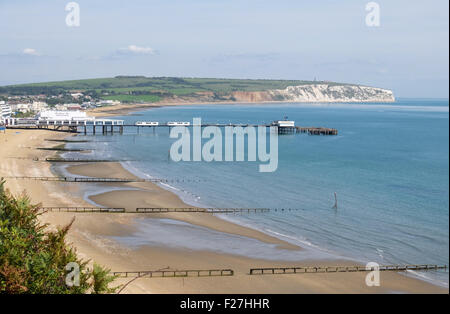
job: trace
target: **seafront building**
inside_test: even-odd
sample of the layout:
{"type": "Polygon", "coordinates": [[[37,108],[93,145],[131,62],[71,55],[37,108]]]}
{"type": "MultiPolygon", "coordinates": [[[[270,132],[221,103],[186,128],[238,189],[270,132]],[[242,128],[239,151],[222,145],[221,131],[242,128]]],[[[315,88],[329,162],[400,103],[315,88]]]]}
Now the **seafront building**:
{"type": "Polygon", "coordinates": [[[31,112],[31,106],[30,104],[22,103],[18,103],[16,104],[11,104],[11,108],[13,113],[27,113],[31,112]]]}
{"type": "Polygon", "coordinates": [[[12,112],[11,106],[7,105],[4,101],[1,101],[0,104],[0,120],[3,121],[5,120],[3,119],[9,118],[11,116],[12,112]]]}
{"type": "Polygon", "coordinates": [[[277,120],[272,123],[272,125],[280,127],[295,127],[295,121],[283,120],[277,120]]]}
{"type": "Polygon", "coordinates": [[[86,134],[88,126],[95,135],[96,126],[103,127],[102,131],[103,133],[114,132],[114,127],[118,127],[120,132],[123,133],[124,120],[102,119],[97,119],[94,117],[88,117],[86,112],[65,110],[60,111],[56,110],[46,110],[38,113],[32,118],[11,118],[11,117],[4,119],[4,124],[10,128],[30,128],[47,129],[59,131],[65,130],[71,132],[77,132],[79,128],[84,128],[84,133],[86,134]]]}

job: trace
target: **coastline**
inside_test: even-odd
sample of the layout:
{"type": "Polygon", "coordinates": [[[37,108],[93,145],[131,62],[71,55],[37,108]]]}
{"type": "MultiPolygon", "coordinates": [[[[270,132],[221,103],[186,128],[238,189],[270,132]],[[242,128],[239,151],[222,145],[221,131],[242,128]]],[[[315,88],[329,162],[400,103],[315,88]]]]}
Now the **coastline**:
{"type": "MultiPolygon", "coordinates": [[[[214,102],[208,101],[183,101],[175,100],[173,101],[163,101],[152,103],[123,104],[113,106],[101,107],[87,110],[87,114],[92,117],[109,117],[125,115],[135,112],[155,108],[178,106],[191,106],[214,105],[239,105],[284,104],[296,103],[303,104],[312,104],[316,103],[319,104],[328,103],[326,104],[340,103],[342,102],[325,101],[310,102],[277,101],[266,101],[262,100],[257,102],[253,101],[218,101],[214,102]]],[[[354,102],[349,102],[349,104],[367,103],[363,101],[352,101],[354,102]]],[[[389,102],[368,102],[371,103],[395,103],[396,100],[389,102]]]]}
{"type": "Polygon", "coordinates": [[[87,110],[88,115],[94,117],[108,117],[126,115],[134,112],[156,108],[175,106],[190,106],[213,105],[251,105],[270,104],[274,104],[291,103],[289,102],[272,101],[250,102],[228,101],[215,102],[175,101],[172,102],[168,101],[160,101],[162,102],[150,103],[128,104],[123,104],[112,106],[103,107],[87,110]]]}
{"type": "MultiPolygon", "coordinates": [[[[69,234],[69,240],[76,248],[81,257],[93,260],[110,268],[114,271],[139,270],[153,270],[165,268],[176,269],[198,268],[202,269],[215,268],[233,268],[236,272],[234,277],[214,278],[187,278],[141,279],[128,286],[124,292],[129,293],[295,293],[384,293],[396,292],[417,293],[448,293],[448,289],[443,289],[420,280],[395,273],[381,273],[382,283],[381,287],[366,287],[364,273],[341,273],[274,276],[247,276],[248,268],[255,267],[355,264],[347,261],[322,261],[307,260],[296,262],[270,261],[214,252],[152,246],[126,247],[111,238],[134,234],[137,230],[136,222],[142,220],[142,215],[130,214],[93,214],[47,213],[42,216],[42,221],[49,223],[51,228],[66,224],[76,215],[76,220],[69,234]]],[[[24,147],[45,145],[44,138],[66,138],[67,134],[37,130],[15,132],[9,129],[3,139],[0,134],[0,140],[4,146],[0,155],[1,159],[0,176],[26,175],[39,176],[52,176],[49,162],[33,162],[32,157],[46,158],[53,153],[24,147]]],[[[177,207],[187,207],[176,195],[150,183],[129,183],[125,184],[107,184],[107,187],[136,188],[140,191],[114,191],[92,196],[92,200],[105,206],[109,204],[133,210],[136,204],[148,204],[148,206],[177,207]],[[126,206],[119,206],[118,201],[126,206]]],[[[25,189],[34,203],[42,202],[44,206],[93,206],[78,196],[81,192],[75,184],[69,183],[22,181],[12,179],[7,182],[7,186],[15,195],[25,189]]],[[[217,231],[252,238],[258,241],[277,245],[279,249],[301,250],[281,240],[251,229],[234,224],[208,214],[196,215],[163,214],[158,217],[185,221],[191,224],[217,231]]],[[[134,177],[119,164],[98,163],[68,167],[68,171],[78,175],[134,177]]],[[[125,283],[122,279],[117,283],[125,283]]],[[[54,146],[53,142],[46,145],[54,146]]]]}

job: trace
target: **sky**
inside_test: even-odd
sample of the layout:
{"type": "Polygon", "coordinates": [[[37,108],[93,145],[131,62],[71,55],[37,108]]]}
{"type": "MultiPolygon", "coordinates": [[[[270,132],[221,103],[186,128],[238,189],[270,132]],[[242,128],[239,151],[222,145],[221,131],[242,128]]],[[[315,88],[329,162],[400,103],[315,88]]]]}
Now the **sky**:
{"type": "Polygon", "coordinates": [[[361,84],[392,89],[397,97],[426,98],[449,98],[449,0],[398,0],[374,1],[379,7],[379,26],[369,26],[365,21],[376,13],[373,8],[365,9],[370,1],[362,0],[141,0],[76,0],[79,7],[79,26],[69,26],[76,20],[70,19],[67,26],[67,16],[73,17],[73,9],[66,11],[67,0],[0,0],[0,85],[130,75],[196,77],[322,80],[361,84]]]}

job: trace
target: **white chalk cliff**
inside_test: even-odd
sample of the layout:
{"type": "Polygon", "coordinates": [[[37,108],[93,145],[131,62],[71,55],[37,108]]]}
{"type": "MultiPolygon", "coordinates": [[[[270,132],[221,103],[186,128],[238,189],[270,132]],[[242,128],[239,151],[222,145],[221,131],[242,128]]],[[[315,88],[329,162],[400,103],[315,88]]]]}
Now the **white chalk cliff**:
{"type": "Polygon", "coordinates": [[[392,91],[385,89],[355,85],[316,84],[308,85],[290,86],[285,89],[279,90],[273,90],[267,91],[273,100],[299,102],[394,102],[395,98],[392,91]]]}

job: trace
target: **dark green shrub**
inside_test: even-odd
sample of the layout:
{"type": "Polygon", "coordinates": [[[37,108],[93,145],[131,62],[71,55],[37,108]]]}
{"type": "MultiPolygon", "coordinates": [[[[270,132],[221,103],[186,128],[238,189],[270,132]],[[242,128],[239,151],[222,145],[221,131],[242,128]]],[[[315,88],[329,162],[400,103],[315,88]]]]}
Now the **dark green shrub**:
{"type": "Polygon", "coordinates": [[[88,262],[78,259],[75,250],[64,241],[73,221],[68,225],[53,232],[46,230],[47,225],[40,223],[38,219],[39,207],[31,204],[29,198],[24,194],[18,197],[12,196],[4,187],[4,181],[0,180],[0,293],[19,294],[17,293],[45,294],[113,293],[117,289],[107,287],[116,278],[110,275],[109,271],[97,265],[91,271],[87,267],[88,262]],[[70,270],[66,270],[66,266],[70,263],[76,263],[79,267],[79,284],[69,287],[66,283],[66,277],[70,270]]]}

